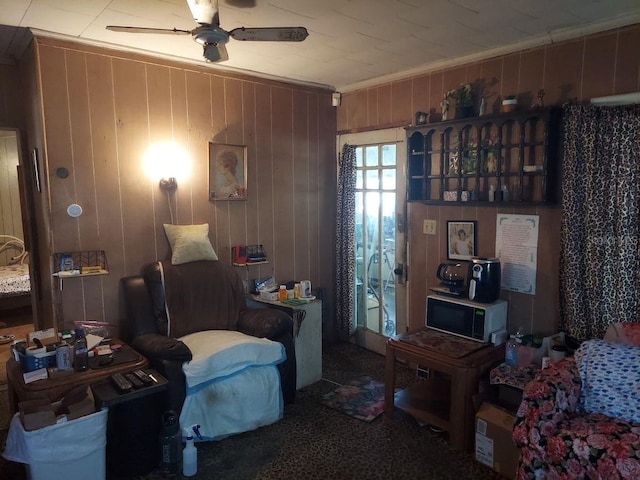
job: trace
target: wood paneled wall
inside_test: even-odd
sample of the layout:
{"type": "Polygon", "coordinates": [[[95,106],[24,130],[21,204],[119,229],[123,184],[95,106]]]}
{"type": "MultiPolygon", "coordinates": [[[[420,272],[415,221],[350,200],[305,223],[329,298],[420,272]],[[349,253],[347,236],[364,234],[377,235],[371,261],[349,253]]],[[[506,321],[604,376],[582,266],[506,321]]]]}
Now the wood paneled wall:
{"type": "Polygon", "coordinates": [[[23,110],[20,80],[17,66],[12,65],[0,64],[0,127],[24,128],[23,114],[23,110]]]}
{"type": "MultiPolygon", "coordinates": [[[[619,29],[413,77],[343,94],[342,104],[338,109],[338,131],[344,133],[408,125],[412,123],[416,111],[430,112],[430,121],[440,120],[440,102],[445,92],[464,82],[472,82],[476,88],[483,88],[489,111],[497,112],[503,96],[516,94],[521,105],[531,105],[539,89],[545,89],[545,105],[559,105],[570,99],[586,100],[593,97],[640,91],[640,56],[637,51],[640,40],[640,24],[619,29]]],[[[509,325],[511,332],[522,327],[527,333],[546,334],[557,331],[559,316],[559,293],[558,270],[561,209],[559,205],[554,208],[514,208],[459,206],[428,206],[414,202],[408,207],[409,229],[409,328],[416,328],[424,323],[425,297],[438,282],[435,275],[437,265],[446,260],[445,220],[478,220],[478,254],[493,257],[495,249],[496,213],[536,214],[540,216],[537,281],[536,296],[505,292],[501,296],[509,301],[509,325]],[[425,218],[438,220],[438,235],[422,235],[422,223],[425,218]]]]}
{"type": "MultiPolygon", "coordinates": [[[[17,168],[19,162],[17,136],[15,131],[11,130],[0,130],[0,234],[10,235],[24,240],[22,225],[20,202],[20,196],[18,187],[17,168]]],[[[0,265],[7,265],[10,259],[19,252],[12,249],[0,253],[0,265]]],[[[0,246],[4,240],[0,238],[0,246]]]]}
{"type": "Polygon", "coordinates": [[[237,269],[245,279],[274,275],[278,282],[310,278],[315,286],[323,288],[328,306],[332,312],[336,162],[335,153],[336,114],[330,91],[220,72],[210,69],[48,39],[37,38],[38,75],[41,79],[47,181],[51,226],[51,251],[106,250],[110,275],[65,280],[58,297],[58,327],[67,328],[75,321],[96,320],[118,323],[121,313],[119,306],[119,278],[138,273],[143,264],[170,256],[162,224],[171,222],[169,201],[177,224],[209,223],[212,243],[220,259],[231,264],[232,244],[263,244],[270,264],[237,269]],[[248,201],[208,202],[208,142],[247,145],[248,201]],[[150,145],[170,139],[186,150],[191,158],[191,174],[169,198],[143,172],[143,155],[150,145]],[[79,203],[85,211],[79,218],[70,218],[65,211],[71,203],[79,203]],[[67,179],[56,176],[56,169],[63,167],[71,172],[67,179]]]}

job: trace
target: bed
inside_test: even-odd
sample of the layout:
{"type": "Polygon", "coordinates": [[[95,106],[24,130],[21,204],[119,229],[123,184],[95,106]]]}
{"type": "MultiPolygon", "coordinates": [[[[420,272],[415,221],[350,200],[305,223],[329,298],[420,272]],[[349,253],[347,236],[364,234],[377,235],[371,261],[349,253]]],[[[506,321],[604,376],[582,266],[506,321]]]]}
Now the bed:
{"type": "Polygon", "coordinates": [[[11,253],[18,252],[10,258],[8,265],[0,266],[0,310],[8,310],[30,305],[30,288],[29,265],[26,261],[27,254],[24,243],[20,238],[9,235],[0,234],[0,254],[6,251],[11,253]]]}

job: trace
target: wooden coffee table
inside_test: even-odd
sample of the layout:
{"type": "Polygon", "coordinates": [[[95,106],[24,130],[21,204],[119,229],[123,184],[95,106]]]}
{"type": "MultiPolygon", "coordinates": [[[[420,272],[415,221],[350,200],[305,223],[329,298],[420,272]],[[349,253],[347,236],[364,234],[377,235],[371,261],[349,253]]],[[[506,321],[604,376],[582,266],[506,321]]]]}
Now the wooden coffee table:
{"type": "Polygon", "coordinates": [[[490,344],[479,343],[425,328],[400,335],[389,339],[386,345],[385,386],[385,414],[393,417],[394,405],[420,421],[448,431],[451,446],[465,452],[473,450],[475,409],[473,403],[473,397],[478,391],[480,377],[486,374],[504,360],[504,345],[496,347],[490,344]],[[406,389],[394,395],[395,387],[395,367],[396,359],[402,359],[430,370],[429,379],[417,382],[406,389]]]}
{"type": "Polygon", "coordinates": [[[83,372],[75,372],[69,376],[39,380],[26,384],[24,382],[22,365],[13,358],[6,361],[6,369],[8,385],[9,410],[11,415],[18,411],[18,402],[28,400],[45,398],[52,402],[59,400],[74,387],[83,384],[88,386],[106,379],[112,374],[127,372],[148,366],[148,360],[132,348],[118,340],[113,339],[112,345],[118,343],[122,345],[121,351],[114,353],[114,364],[107,366],[88,370],[83,372]]]}

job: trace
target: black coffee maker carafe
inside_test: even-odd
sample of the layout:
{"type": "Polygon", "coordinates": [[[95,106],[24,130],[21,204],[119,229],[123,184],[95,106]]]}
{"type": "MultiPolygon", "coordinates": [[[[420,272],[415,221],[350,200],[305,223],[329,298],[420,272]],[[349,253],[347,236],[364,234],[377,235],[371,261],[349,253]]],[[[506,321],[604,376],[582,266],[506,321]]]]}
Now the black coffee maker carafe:
{"type": "Polygon", "coordinates": [[[469,263],[469,269],[468,276],[469,280],[468,293],[468,299],[481,303],[492,303],[499,299],[501,280],[501,267],[499,259],[495,258],[476,257],[472,257],[469,263]]]}
{"type": "Polygon", "coordinates": [[[440,280],[443,287],[451,292],[463,292],[465,288],[465,276],[466,270],[461,263],[443,263],[438,266],[436,277],[440,280]]]}

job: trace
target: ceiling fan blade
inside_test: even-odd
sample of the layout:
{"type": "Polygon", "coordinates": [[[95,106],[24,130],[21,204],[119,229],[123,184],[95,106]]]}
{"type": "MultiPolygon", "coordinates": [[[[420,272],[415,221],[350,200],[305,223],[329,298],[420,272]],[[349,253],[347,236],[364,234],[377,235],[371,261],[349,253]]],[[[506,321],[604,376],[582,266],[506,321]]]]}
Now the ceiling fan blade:
{"type": "Polygon", "coordinates": [[[308,35],[307,29],[303,27],[274,27],[252,28],[239,27],[230,31],[228,35],[236,40],[245,41],[280,41],[299,42],[305,40],[308,35]]]}
{"type": "Polygon", "coordinates": [[[204,50],[203,55],[206,60],[210,62],[222,62],[228,60],[229,58],[224,42],[218,44],[204,44],[204,50]]]}
{"type": "Polygon", "coordinates": [[[165,34],[169,34],[190,35],[193,33],[188,30],[184,30],[173,28],[174,29],[151,28],[145,27],[123,26],[114,26],[110,25],[105,27],[108,30],[117,32],[136,33],[144,33],[165,34]]]}
{"type": "Polygon", "coordinates": [[[230,6],[238,8],[252,8],[256,6],[256,0],[226,0],[223,2],[230,6]]]}
{"type": "Polygon", "coordinates": [[[218,0],[187,0],[189,8],[196,22],[202,25],[219,25],[219,17],[218,0]]]}

